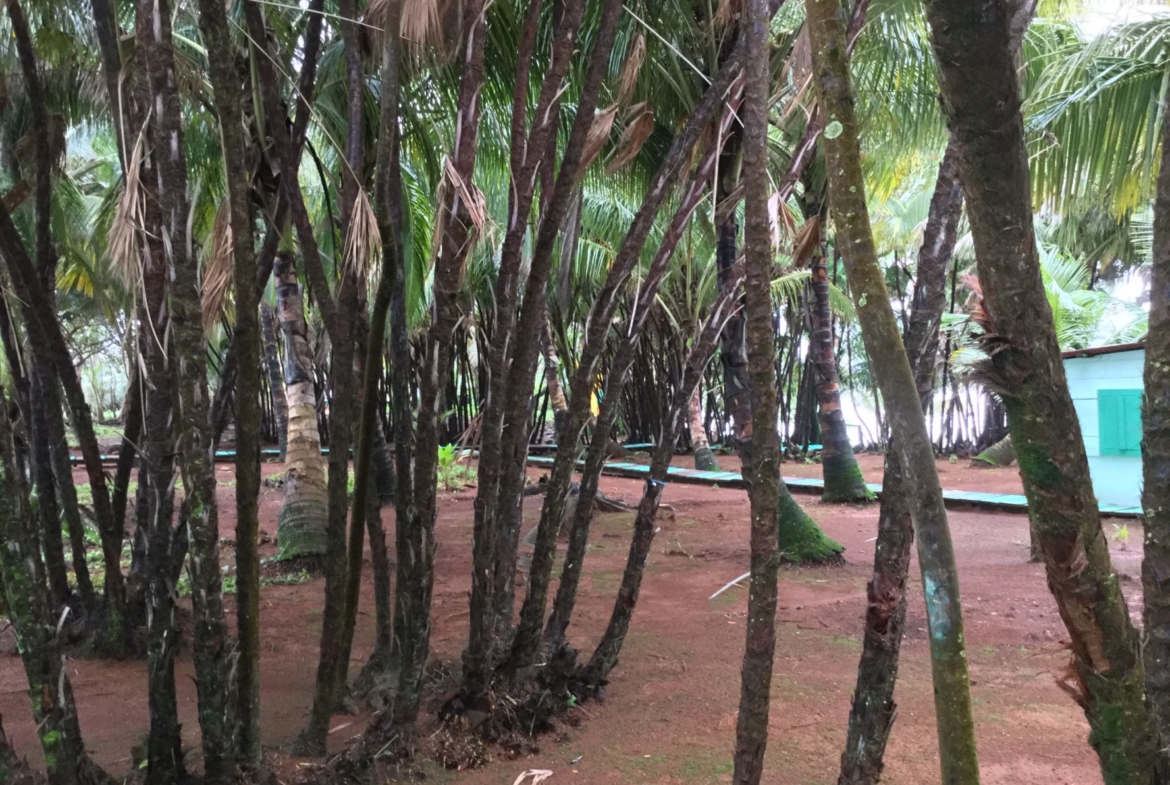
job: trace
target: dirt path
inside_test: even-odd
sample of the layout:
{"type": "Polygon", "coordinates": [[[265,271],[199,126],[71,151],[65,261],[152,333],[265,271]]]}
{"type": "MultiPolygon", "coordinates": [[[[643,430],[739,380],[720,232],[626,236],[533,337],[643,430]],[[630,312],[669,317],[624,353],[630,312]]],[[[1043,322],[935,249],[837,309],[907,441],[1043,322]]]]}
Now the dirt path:
{"type": "MultiPolygon", "coordinates": [[[[744,492],[672,484],[663,499],[678,510],[674,521],[664,521],[654,546],[637,615],[605,701],[583,706],[581,726],[541,742],[542,752],[529,760],[497,760],[480,771],[438,774],[430,780],[473,785],[510,784],[525,767],[553,769],[555,783],[729,783],[747,591],[737,587],[710,601],[712,592],[747,569],[748,504],[744,492]]],[[[989,785],[1092,785],[1101,782],[1081,712],[1054,683],[1067,663],[1063,630],[1039,566],[1027,563],[1027,519],[1023,516],[952,511],[951,519],[960,566],[983,779],[989,785]]],[[[781,577],[778,642],[766,782],[787,785],[827,785],[834,782],[855,673],[877,507],[831,507],[804,496],[799,499],[829,533],[847,546],[848,565],[840,568],[786,568],[781,577]]],[[[322,581],[264,588],[262,604],[262,723],[268,745],[290,742],[302,726],[311,698],[321,620],[322,581]]],[[[148,726],[143,662],[69,662],[86,741],[98,761],[121,775],[148,726]]],[[[898,696],[900,709],[887,758],[887,784],[937,783],[938,770],[925,622],[916,563],[898,696]]],[[[467,632],[472,490],[443,495],[440,508],[433,644],[437,658],[456,663],[467,632]]],[[[627,552],[631,515],[602,515],[596,520],[570,640],[587,654],[607,619],[627,552]]],[[[29,758],[39,758],[21,668],[8,631],[0,641],[0,711],[12,742],[29,758]]],[[[185,742],[198,751],[197,722],[189,653],[183,652],[178,683],[185,742]]],[[[1113,545],[1127,590],[1138,591],[1141,534],[1131,524],[1126,541],[1117,536],[1113,545]]],[[[224,534],[234,529],[231,467],[220,467],[224,534]]],[[[601,487],[610,496],[636,502],[641,489],[638,481],[604,478],[601,487]]],[[[362,612],[355,649],[355,672],[372,646],[372,615],[362,612]]],[[[338,747],[363,727],[363,718],[338,716],[330,742],[338,747]]],[[[280,491],[264,489],[260,528],[273,533],[280,491]]],[[[944,485],[995,480],[993,474],[956,470],[944,485]]],[[[863,456],[865,474],[880,473],[880,460],[863,456]]],[[[363,611],[373,606],[367,560],[363,611]]],[[[528,521],[536,516],[540,498],[530,499],[528,521]]],[[[785,464],[786,474],[807,467],[785,464]]]]}

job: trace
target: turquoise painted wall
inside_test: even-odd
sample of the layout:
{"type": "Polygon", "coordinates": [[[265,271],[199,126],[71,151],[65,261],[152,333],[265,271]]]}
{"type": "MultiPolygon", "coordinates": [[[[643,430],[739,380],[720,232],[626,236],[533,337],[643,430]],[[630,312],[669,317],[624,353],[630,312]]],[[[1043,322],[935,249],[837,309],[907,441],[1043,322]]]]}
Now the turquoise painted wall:
{"type": "Polygon", "coordinates": [[[1100,428],[1098,420],[1098,389],[1142,389],[1144,349],[1100,355],[1065,359],[1065,366],[1069,386],[1079,418],[1096,495],[1099,502],[1130,507],[1140,507],[1141,481],[1141,459],[1137,456],[1101,456],[1100,451],[1100,428]]]}

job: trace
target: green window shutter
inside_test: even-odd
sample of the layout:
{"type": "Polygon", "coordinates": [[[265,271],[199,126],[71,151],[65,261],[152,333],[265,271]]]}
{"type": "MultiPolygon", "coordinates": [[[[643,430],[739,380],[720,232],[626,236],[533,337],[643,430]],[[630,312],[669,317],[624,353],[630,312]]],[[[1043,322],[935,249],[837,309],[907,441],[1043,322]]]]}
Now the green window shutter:
{"type": "Polygon", "coordinates": [[[1130,456],[1140,456],[1142,432],[1141,411],[1142,389],[1125,389],[1123,390],[1098,390],[1098,411],[1101,455],[1130,456]]]}

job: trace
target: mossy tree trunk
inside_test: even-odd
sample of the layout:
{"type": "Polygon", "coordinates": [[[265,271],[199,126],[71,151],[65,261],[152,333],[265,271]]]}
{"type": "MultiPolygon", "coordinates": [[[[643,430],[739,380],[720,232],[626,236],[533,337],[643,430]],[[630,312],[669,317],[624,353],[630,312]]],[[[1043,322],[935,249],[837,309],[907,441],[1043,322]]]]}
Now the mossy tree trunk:
{"type": "Polygon", "coordinates": [[[811,347],[822,443],[823,502],[857,502],[870,500],[874,497],[868,489],[857,461],[841,407],[832,313],[830,308],[828,272],[824,247],[817,247],[813,255],[811,288],[813,294],[811,347]]]}
{"type": "Polygon", "coordinates": [[[278,318],[284,342],[284,394],[288,410],[288,432],[284,474],[283,498],[278,517],[278,560],[323,556],[326,551],[326,528],[328,504],[325,460],[321,452],[312,364],[313,360],[305,322],[302,287],[297,280],[294,257],[286,252],[280,252],[274,266],[278,318]]]}
{"type": "Polygon", "coordinates": [[[1143,612],[1145,638],[1143,651],[1146,669],[1146,686],[1161,740],[1159,746],[1164,750],[1170,742],[1170,123],[1163,121],[1161,160],[1154,211],[1154,230],[1149,327],[1145,348],[1143,432],[1143,481],[1142,506],[1144,511],[1143,612]]]}
{"type": "MultiPolygon", "coordinates": [[[[241,114],[245,99],[238,77],[225,7],[219,0],[201,0],[199,20],[208,57],[214,99],[218,114],[229,200],[237,322],[232,337],[237,369],[235,376],[236,457],[236,543],[238,655],[235,678],[235,727],[225,727],[227,718],[208,715],[203,723],[220,724],[219,734],[235,734],[231,741],[218,740],[225,747],[232,747],[243,765],[260,764],[259,613],[260,578],[258,499],[260,487],[260,431],[261,340],[258,307],[261,294],[257,279],[249,167],[241,114]]],[[[223,748],[216,759],[207,757],[207,778],[214,780],[226,776],[223,748]]],[[[210,632],[210,645],[224,646],[225,632],[209,620],[201,633],[210,632]]],[[[223,654],[204,653],[205,668],[224,669],[223,654]]],[[[217,555],[194,528],[200,559],[217,555]]],[[[206,679],[209,691],[217,688],[206,679]]],[[[282,397],[276,387],[273,398],[282,397]]],[[[214,494],[213,468],[210,486],[214,494]]],[[[219,677],[226,680],[228,673],[220,672],[219,677]]],[[[196,297],[187,306],[199,304],[196,297]]]]}
{"type": "Polygon", "coordinates": [[[903,437],[896,442],[911,501],[911,514],[917,529],[919,558],[925,590],[943,783],[977,783],[979,779],[957,572],[935,460],[915,382],[889,300],[873,240],[868,211],[840,0],[811,0],[806,5],[814,75],[820,106],[827,120],[823,143],[835,226],[862,332],[886,404],[891,430],[903,437]]]}
{"type": "MultiPolygon", "coordinates": [[[[751,424],[737,422],[738,449],[743,457],[743,472],[751,504],[750,561],[750,585],[732,780],[737,785],[757,785],[761,781],[768,738],[770,695],[776,634],[775,625],[781,545],[777,523],[795,505],[780,478],[780,440],[777,428],[778,405],[776,391],[775,346],[771,284],[774,259],[768,213],[767,141],[770,88],[769,19],[766,0],[747,0],[740,30],[746,49],[742,142],[745,201],[745,249],[744,332],[748,387],[746,391],[752,414],[751,424]]],[[[724,229],[720,237],[721,251],[729,242],[734,247],[734,235],[724,229]]]]}
{"type": "MultiPolygon", "coordinates": [[[[161,220],[152,228],[160,234],[165,256],[151,261],[162,265],[166,275],[173,283],[168,304],[173,357],[169,366],[174,376],[151,379],[155,385],[173,385],[176,391],[171,426],[184,487],[181,520],[185,522],[192,557],[189,562],[194,622],[193,644],[205,778],[211,783],[226,781],[231,771],[233,730],[229,725],[227,694],[230,650],[222,601],[215,469],[212,456],[209,396],[197,263],[190,255],[191,244],[188,234],[189,203],[181,105],[176,79],[170,8],[166,0],[141,0],[136,24],[149,28],[137,36],[151,97],[152,171],[157,178],[157,192],[161,220]]],[[[237,292],[237,301],[242,309],[255,305],[245,292],[237,292]]],[[[167,588],[172,589],[182,557],[173,562],[167,588]]],[[[172,776],[169,764],[154,778],[160,781],[172,776]]],[[[245,579],[249,565],[254,576],[259,563],[240,566],[245,579]]],[[[169,658],[173,658],[174,641],[163,642],[169,658]]],[[[246,194],[242,198],[243,215],[235,217],[247,222],[246,194]]],[[[250,356],[251,370],[255,372],[259,357],[250,356]]],[[[241,312],[237,319],[248,323],[248,317],[241,312]]],[[[250,279],[254,276],[250,263],[246,272],[250,279]]],[[[161,527],[165,522],[159,517],[153,525],[161,527]]],[[[246,485],[250,477],[246,474],[241,479],[246,485]]]]}
{"type": "MultiPolygon", "coordinates": [[[[516,321],[511,366],[508,371],[504,426],[502,432],[503,460],[496,507],[501,511],[494,565],[494,613],[499,641],[506,642],[512,635],[516,565],[522,514],[522,490],[527,477],[526,468],[531,401],[540,350],[540,321],[545,318],[544,300],[557,238],[565,220],[582,168],[584,149],[605,74],[598,64],[612,49],[616,25],[614,4],[608,0],[601,6],[597,33],[588,58],[580,98],[549,197],[542,196],[537,232],[526,286],[516,321]]],[[[543,626],[544,606],[552,560],[543,562],[540,542],[534,555],[526,600],[508,661],[509,669],[525,660],[536,650],[543,626]]],[[[564,51],[558,61],[568,63],[584,14],[584,6],[564,5],[554,46],[564,51]]],[[[562,515],[568,487],[563,466],[555,461],[541,515],[562,515]]],[[[584,423],[571,401],[577,390],[570,382],[570,408],[558,445],[558,458],[567,445],[575,447],[584,423]]],[[[556,165],[556,142],[549,135],[540,173],[546,183],[553,183],[550,169],[556,165]]],[[[590,347],[587,337],[577,369],[591,362],[584,354],[590,347]]],[[[554,99],[552,116],[560,113],[560,103],[554,99]]]]}
{"type": "MultiPolygon", "coordinates": [[[[464,683],[472,693],[482,693],[488,685],[496,647],[496,553],[505,534],[502,530],[503,511],[499,507],[501,479],[504,473],[505,447],[503,432],[516,313],[517,292],[522,256],[537,180],[549,146],[548,139],[555,131],[557,92],[568,68],[576,27],[564,14],[556,19],[553,47],[536,102],[534,123],[528,128],[529,85],[542,4],[542,0],[529,0],[518,37],[518,51],[511,117],[508,213],[510,217],[501,248],[494,294],[496,318],[487,360],[489,388],[482,415],[482,432],[477,493],[474,503],[472,576],[469,641],[463,663],[464,683]]],[[[505,619],[509,629],[513,619],[505,619]]]]}
{"type": "MultiPolygon", "coordinates": [[[[889,452],[886,457],[872,577],[868,585],[865,632],[838,783],[842,785],[876,785],[880,781],[887,741],[897,714],[894,697],[906,611],[906,586],[914,537],[906,485],[896,451],[889,452]]],[[[918,260],[914,304],[904,342],[924,408],[933,390],[939,328],[946,303],[945,293],[946,273],[954,250],[962,204],[962,192],[958,177],[958,153],[955,144],[949,143],[939,168],[918,260]]]]}
{"type": "Polygon", "coordinates": [[[959,147],[961,176],[975,248],[986,317],[987,348],[992,356],[983,374],[1003,399],[1034,526],[1053,595],[1070,636],[1074,662],[1090,732],[1090,743],[1098,753],[1105,783],[1153,782],[1158,756],[1158,741],[1153,718],[1146,705],[1145,678],[1138,637],[1112,566],[1093,491],[1080,426],[1069,392],[1052,316],[1044,291],[1034,233],[1027,151],[1007,7],[998,0],[928,0],[926,7],[950,132],[959,147]]]}
{"type": "MultiPolygon", "coordinates": [[[[6,614],[14,629],[29,688],[29,697],[50,785],[91,785],[112,783],[112,779],[91,762],[83,744],[70,682],[55,638],[56,620],[46,583],[37,536],[29,501],[29,490],[17,465],[6,399],[0,398],[4,414],[0,418],[0,495],[5,501],[0,507],[0,532],[5,544],[0,551],[0,586],[3,590],[6,614]]],[[[8,773],[0,767],[0,775],[8,773]]]]}

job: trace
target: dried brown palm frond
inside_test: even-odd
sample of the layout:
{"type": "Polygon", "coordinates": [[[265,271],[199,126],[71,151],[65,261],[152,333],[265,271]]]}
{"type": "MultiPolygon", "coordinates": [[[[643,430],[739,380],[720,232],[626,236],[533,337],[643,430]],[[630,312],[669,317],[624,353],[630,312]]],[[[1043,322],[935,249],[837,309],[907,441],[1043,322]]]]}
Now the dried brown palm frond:
{"type": "Polygon", "coordinates": [[[635,158],[643,145],[655,128],[655,117],[648,105],[644,102],[631,107],[630,114],[633,118],[627,125],[618,144],[618,149],[613,159],[606,168],[607,174],[613,174],[635,158]]]}
{"type": "Polygon", "coordinates": [[[821,240],[820,223],[820,215],[814,215],[798,229],[793,237],[791,256],[793,268],[803,268],[808,266],[813,256],[814,250],[821,240]]]}
{"type": "Polygon", "coordinates": [[[467,247],[463,255],[463,264],[469,259],[471,248],[479,237],[483,235],[488,217],[485,196],[473,183],[468,183],[461,177],[452,160],[448,157],[445,162],[444,171],[436,196],[439,208],[436,212],[430,257],[431,262],[437,258],[446,233],[447,222],[453,212],[458,213],[460,207],[465,208],[470,225],[468,229],[467,247]]]}
{"type": "Polygon", "coordinates": [[[608,138],[618,111],[618,104],[611,106],[596,112],[589,130],[582,155],[581,171],[583,172],[595,159],[600,152],[608,138]]]}
{"type": "Polygon", "coordinates": [[[715,25],[721,28],[729,26],[738,20],[742,12],[744,3],[743,0],[720,0],[714,16],[715,25]]]}
{"type": "Polygon", "coordinates": [[[630,48],[625,62],[619,75],[618,84],[618,103],[623,105],[627,103],[635,88],[646,53],[646,44],[644,35],[639,32],[630,48]]]}
{"type": "MultiPolygon", "coordinates": [[[[458,15],[462,4],[459,0],[403,0],[399,33],[415,53],[426,51],[442,53],[447,47],[447,31],[451,29],[458,30],[462,29],[457,20],[449,17],[458,15]]],[[[389,0],[370,0],[365,16],[366,22],[376,28],[375,39],[375,50],[380,49],[380,31],[384,29],[389,0]]]]}
{"type": "Polygon", "coordinates": [[[141,171],[145,147],[145,121],[143,128],[135,142],[126,172],[123,190],[108,233],[107,249],[111,273],[122,282],[128,291],[136,292],[141,276],[141,268],[139,234],[142,225],[143,199],[141,184],[141,171]]]}
{"type": "Polygon", "coordinates": [[[380,256],[382,248],[381,236],[376,217],[365,189],[359,188],[355,200],[343,248],[343,273],[355,273],[359,280],[367,278],[375,260],[380,256]]]}
{"type": "Polygon", "coordinates": [[[233,276],[233,254],[229,204],[225,197],[217,210],[214,221],[210,241],[206,246],[209,250],[203,265],[201,285],[201,303],[202,319],[205,330],[211,329],[218,320],[224,308],[233,276]]]}

